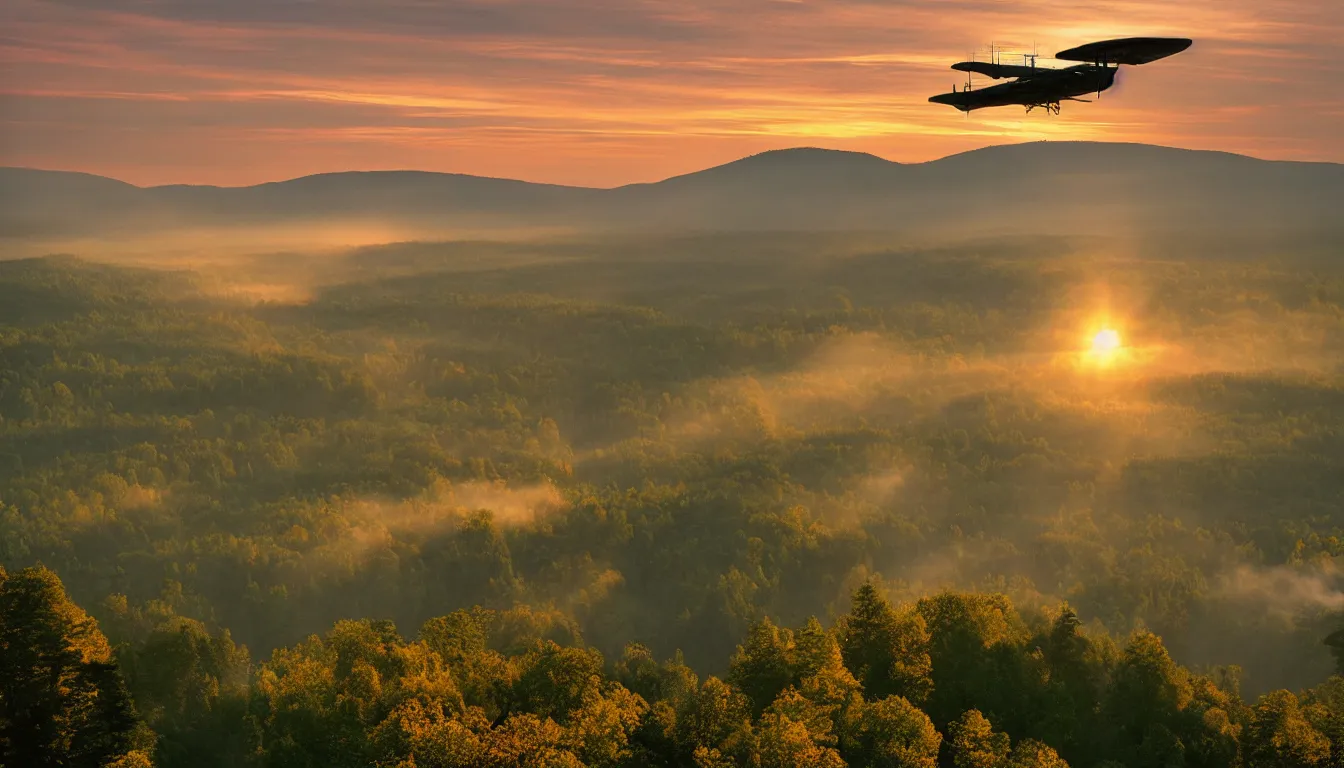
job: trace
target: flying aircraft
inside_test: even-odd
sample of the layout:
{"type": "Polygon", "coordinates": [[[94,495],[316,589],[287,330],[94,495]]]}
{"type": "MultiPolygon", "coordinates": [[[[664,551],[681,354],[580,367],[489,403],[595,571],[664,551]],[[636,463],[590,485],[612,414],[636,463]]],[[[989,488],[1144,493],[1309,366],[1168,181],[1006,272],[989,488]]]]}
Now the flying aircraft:
{"type": "Polygon", "coordinates": [[[952,106],[964,112],[985,108],[1015,105],[1025,106],[1028,113],[1039,106],[1058,116],[1063,101],[1091,102],[1077,97],[1095,92],[1099,95],[1114,85],[1120,66],[1145,64],[1180,53],[1192,45],[1193,40],[1182,38],[1135,37],[1090,43],[1057,53],[1054,59],[1084,63],[1060,69],[1036,66],[1036,55],[1026,55],[1031,64],[1017,65],[972,61],[953,64],[952,69],[969,73],[965,89],[931,97],[930,102],[952,106]],[[1013,78],[1012,82],[971,90],[971,73],[983,74],[994,79],[1013,78]]]}

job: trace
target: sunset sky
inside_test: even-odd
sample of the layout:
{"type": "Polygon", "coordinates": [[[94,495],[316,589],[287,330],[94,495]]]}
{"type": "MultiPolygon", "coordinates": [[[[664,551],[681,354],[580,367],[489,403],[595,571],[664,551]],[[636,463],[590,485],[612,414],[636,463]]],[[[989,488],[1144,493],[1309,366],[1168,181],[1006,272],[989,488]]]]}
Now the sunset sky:
{"type": "Polygon", "coordinates": [[[1267,158],[1344,161],[1344,0],[1014,0],[307,0],[3,0],[0,17],[0,164],[87,171],[142,184],[181,183],[248,184],[325,171],[410,168],[597,186],[654,180],[773,148],[811,146],[868,151],[894,161],[920,161],[986,145],[1045,139],[1136,141],[1241,152],[1267,158]],[[1006,108],[965,114],[926,101],[961,80],[948,66],[991,42],[1049,54],[1090,40],[1133,35],[1192,36],[1195,46],[1174,58],[1122,72],[1120,83],[1094,104],[1066,103],[1061,118],[1006,108]]]}

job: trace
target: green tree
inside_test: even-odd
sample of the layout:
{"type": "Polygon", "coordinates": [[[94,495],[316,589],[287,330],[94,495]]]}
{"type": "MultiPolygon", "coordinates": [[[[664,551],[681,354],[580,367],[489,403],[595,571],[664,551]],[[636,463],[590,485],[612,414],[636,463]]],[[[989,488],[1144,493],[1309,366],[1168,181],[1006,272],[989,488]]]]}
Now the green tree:
{"type": "Polygon", "coordinates": [[[795,678],[794,640],[790,629],[777,627],[767,618],[751,625],[745,643],[739,647],[731,660],[728,681],[742,691],[751,703],[754,714],[759,715],[795,678]]]}
{"type": "Polygon", "coordinates": [[[1182,716],[1186,762],[1192,768],[1208,768],[1236,764],[1240,757],[1240,741],[1252,712],[1240,699],[1239,668],[1218,669],[1211,675],[1191,676],[1192,700],[1182,716]]]}
{"type": "Polygon", "coordinates": [[[318,764],[329,766],[368,766],[384,746],[376,741],[377,728],[403,704],[413,699],[435,706],[448,715],[460,715],[467,709],[452,677],[437,654],[423,642],[406,644],[389,621],[339,621],[325,637],[312,637],[293,648],[277,650],[258,672],[248,717],[261,738],[264,765],[318,764]]]}
{"type": "Polygon", "coordinates": [[[634,754],[630,741],[649,707],[644,699],[615,682],[603,682],[601,690],[587,693],[580,706],[569,715],[565,723],[566,732],[565,745],[590,768],[614,768],[624,764],[634,754]]]}
{"type": "Polygon", "coordinates": [[[518,660],[521,671],[512,689],[510,700],[513,712],[527,712],[563,723],[590,698],[600,695],[604,678],[604,662],[601,654],[595,650],[562,647],[550,641],[541,641],[536,647],[518,660]]]}
{"type": "Polygon", "coordinates": [[[932,768],[936,765],[942,738],[926,714],[902,697],[891,696],[880,700],[862,705],[852,729],[842,742],[842,755],[852,765],[869,766],[873,768],[932,768]]]}
{"type": "Polygon", "coordinates": [[[822,654],[824,658],[815,671],[801,680],[799,690],[802,696],[819,710],[826,712],[829,719],[839,727],[844,727],[863,703],[861,686],[845,666],[838,645],[833,636],[827,635],[822,654]]]}
{"type": "Polygon", "coordinates": [[[1322,684],[1306,692],[1301,703],[1301,710],[1317,731],[1327,738],[1331,745],[1331,761],[1327,764],[1333,768],[1341,768],[1344,764],[1344,676],[1334,675],[1322,684]]]}
{"type": "Polygon", "coordinates": [[[1003,768],[1007,761],[1010,750],[1010,740],[1007,734],[995,732],[987,719],[978,710],[969,710],[948,727],[949,753],[955,768],[1003,768]]]}
{"type": "Polygon", "coordinates": [[[785,714],[773,710],[762,717],[755,741],[752,758],[753,763],[763,768],[845,768],[845,762],[833,748],[817,744],[806,724],[794,720],[785,714]]]}
{"type": "Polygon", "coordinates": [[[1041,679],[1027,668],[1036,661],[1028,657],[1024,650],[1025,630],[1007,598],[1003,595],[944,592],[918,601],[915,607],[927,626],[933,691],[926,708],[937,723],[947,723],[968,709],[977,708],[994,718],[1007,733],[1020,732],[1037,717],[1031,706],[1041,679]]]}
{"type": "Polygon", "coordinates": [[[791,722],[802,724],[807,730],[811,739],[819,745],[834,746],[838,741],[834,718],[835,708],[819,704],[807,698],[797,689],[790,686],[767,708],[766,713],[788,718],[791,722]]]}
{"type": "Polygon", "coordinates": [[[932,689],[929,637],[923,617],[914,612],[898,613],[871,582],[866,582],[855,591],[850,612],[842,618],[839,630],[841,650],[845,665],[862,685],[865,698],[872,700],[898,695],[915,702],[924,702],[932,689]]]}
{"type": "Polygon", "coordinates": [[[1095,657],[1091,641],[1082,631],[1081,621],[1075,611],[1063,605],[1059,613],[1052,621],[1046,634],[1037,640],[1048,676],[1048,684],[1044,687],[1036,732],[1072,755],[1096,746],[1095,710],[1106,678],[1106,669],[1095,657]]]}
{"type": "Polygon", "coordinates": [[[628,689],[648,700],[652,701],[663,698],[664,668],[657,662],[649,648],[641,644],[633,643],[625,646],[621,658],[615,665],[615,672],[617,680],[628,689]]]}
{"type": "Polygon", "coordinates": [[[676,716],[676,740],[685,754],[695,753],[698,748],[716,749],[728,742],[735,735],[751,729],[751,702],[734,688],[715,677],[711,676],[704,681],[695,695],[686,702],[676,716]]]}
{"type": "Polygon", "coordinates": [[[36,566],[10,574],[0,568],[0,764],[15,766],[103,766],[128,754],[137,722],[128,690],[113,660],[111,650],[95,621],[68,598],[61,582],[50,570],[36,566]]]}
{"type": "Polygon", "coordinates": [[[795,676],[799,679],[814,675],[833,662],[838,645],[834,635],[826,631],[817,618],[813,616],[808,619],[804,626],[794,633],[793,663],[795,676]]]}
{"type": "Polygon", "coordinates": [[[510,715],[500,726],[489,731],[482,757],[478,765],[482,768],[585,768],[583,762],[565,747],[566,735],[563,729],[552,720],[539,718],[532,713],[510,715]]]}
{"type": "Polygon", "coordinates": [[[419,632],[420,639],[441,658],[452,675],[465,704],[481,708],[491,719],[500,716],[516,682],[518,670],[502,654],[490,647],[492,629],[498,618],[498,613],[478,608],[470,610],[460,610],[446,616],[430,619],[423,624],[419,632]]]}
{"type": "Polygon", "coordinates": [[[441,707],[414,698],[400,705],[372,731],[370,740],[376,745],[377,765],[412,765],[418,768],[474,768],[485,763],[490,724],[479,709],[472,708],[457,716],[446,715],[441,707]]]}
{"type": "Polygon", "coordinates": [[[1012,749],[1011,753],[1003,765],[1007,768],[1069,768],[1069,764],[1061,758],[1054,749],[1041,742],[1030,739],[1022,741],[1012,749]]]}
{"type": "Polygon", "coordinates": [[[678,744],[677,737],[679,714],[688,711],[700,688],[698,677],[686,664],[679,653],[663,664],[657,664],[648,649],[641,645],[633,644],[626,647],[622,659],[616,666],[617,680],[650,705],[642,717],[637,730],[631,735],[632,764],[649,766],[680,765],[693,756],[693,745],[678,744]]]}
{"type": "Polygon", "coordinates": [[[1188,673],[1173,662],[1159,638],[1150,632],[1140,631],[1133,634],[1125,648],[1102,703],[1106,723],[1115,735],[1112,756],[1134,755],[1141,751],[1151,756],[1185,750],[1172,728],[1178,724],[1180,714],[1194,699],[1188,673]]]}
{"type": "Polygon", "coordinates": [[[1285,689],[1263,695],[1255,705],[1246,745],[1247,762],[1250,768],[1313,768],[1327,765],[1331,755],[1331,745],[1328,739],[1313,726],[1301,709],[1297,697],[1285,689]]]}
{"type": "Polygon", "coordinates": [[[234,644],[227,630],[213,636],[198,622],[178,617],[152,630],[144,642],[121,653],[128,684],[139,712],[159,737],[155,757],[159,766],[200,765],[207,759],[226,764],[239,762],[248,746],[242,738],[250,664],[247,650],[234,644]]]}

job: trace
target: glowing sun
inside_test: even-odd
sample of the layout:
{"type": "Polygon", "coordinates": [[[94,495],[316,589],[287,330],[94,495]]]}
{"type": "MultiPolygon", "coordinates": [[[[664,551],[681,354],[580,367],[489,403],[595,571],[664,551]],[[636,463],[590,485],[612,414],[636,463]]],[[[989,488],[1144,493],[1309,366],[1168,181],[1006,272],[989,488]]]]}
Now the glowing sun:
{"type": "Polygon", "coordinates": [[[1121,357],[1125,352],[1119,332],[1110,327],[1104,327],[1092,336],[1090,344],[1083,354],[1083,361],[1088,365],[1099,368],[1110,368],[1120,362],[1121,357]]]}
{"type": "Polygon", "coordinates": [[[1099,356],[1107,356],[1112,354],[1120,348],[1121,344],[1121,340],[1118,332],[1112,329],[1102,329],[1093,337],[1091,349],[1093,353],[1099,356]]]}

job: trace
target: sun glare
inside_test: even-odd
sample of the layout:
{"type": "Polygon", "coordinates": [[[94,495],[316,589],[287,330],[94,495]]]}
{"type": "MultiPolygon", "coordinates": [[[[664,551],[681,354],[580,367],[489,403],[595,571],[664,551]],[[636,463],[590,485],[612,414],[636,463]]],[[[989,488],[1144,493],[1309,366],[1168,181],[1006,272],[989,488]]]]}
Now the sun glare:
{"type": "Polygon", "coordinates": [[[1118,331],[1112,328],[1105,327],[1095,332],[1091,339],[1084,357],[1085,362],[1093,366],[1102,367],[1109,367],[1115,365],[1124,349],[1121,337],[1118,331]]]}
{"type": "Polygon", "coordinates": [[[1102,355],[1108,355],[1113,353],[1121,347],[1121,341],[1118,332],[1112,329],[1103,329],[1094,336],[1092,342],[1092,350],[1095,354],[1102,355]]]}

